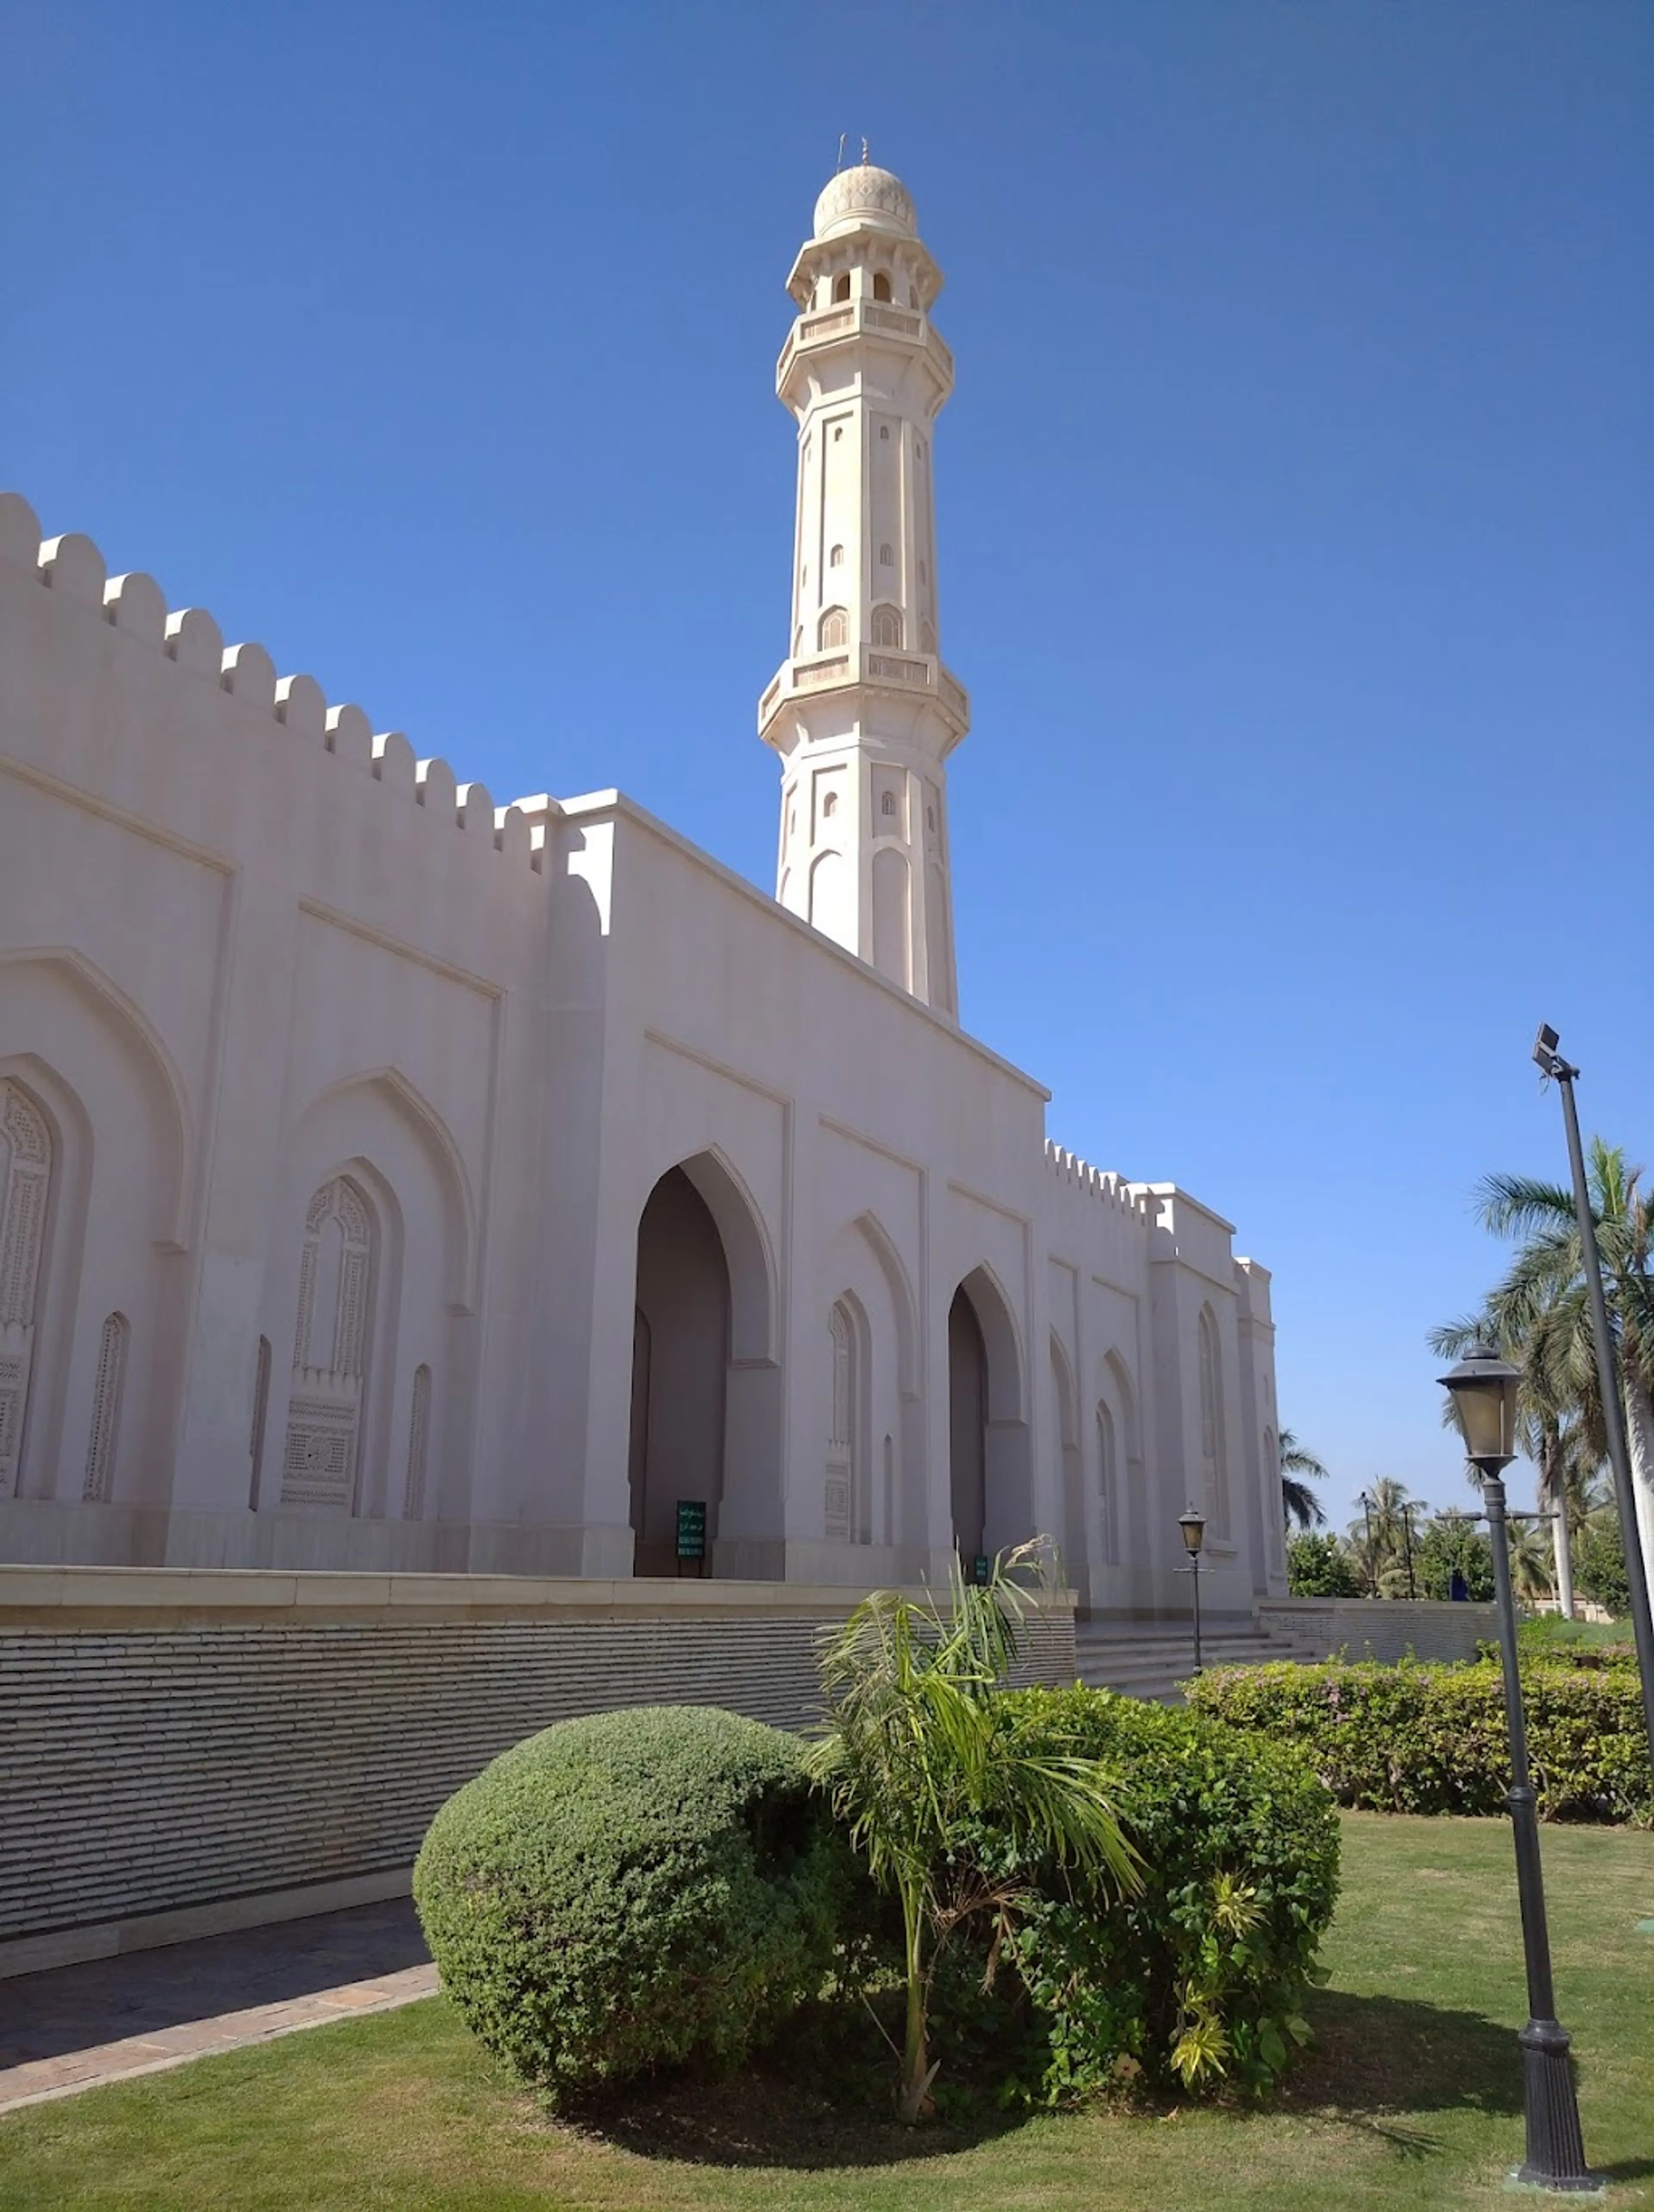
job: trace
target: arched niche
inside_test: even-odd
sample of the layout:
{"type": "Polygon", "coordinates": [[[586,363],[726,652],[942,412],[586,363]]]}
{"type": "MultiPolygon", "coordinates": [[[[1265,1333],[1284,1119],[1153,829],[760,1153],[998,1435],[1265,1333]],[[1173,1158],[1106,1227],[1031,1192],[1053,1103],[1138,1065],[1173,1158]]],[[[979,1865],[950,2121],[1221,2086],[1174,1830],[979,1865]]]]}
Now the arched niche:
{"type": "Polygon", "coordinates": [[[1221,1344],[1215,1316],[1209,1303],[1202,1306],[1197,1323],[1197,1356],[1201,1447],[1205,1498],[1212,1536],[1221,1542],[1232,1540],[1233,1534],[1231,1491],[1226,1444],[1221,1344]]]}
{"type": "Polygon", "coordinates": [[[1137,1400],[1130,1370],[1118,1350],[1111,1349],[1097,1364],[1097,1414],[1099,1427],[1099,1514],[1103,1564],[1112,1566],[1148,1556],[1147,1506],[1143,1493],[1143,1466],[1137,1400]]]}
{"type": "Polygon", "coordinates": [[[260,1429],[253,1497],[259,1510],[351,1511],[364,1518],[466,1519],[476,1346],[470,1319],[475,1249],[469,1188],[452,1142],[429,1104],[402,1078],[379,1069],[331,1088],[312,1101],[285,1136],[257,1328],[276,1349],[260,1429]],[[321,1492],[288,1468],[298,1449],[292,1399],[325,1400],[331,1386],[307,1386],[294,1362],[313,1223],[323,1194],[339,1183],[359,1194],[369,1224],[368,1312],[362,1346],[355,1468],[348,1503],[318,1504],[321,1492]]]}
{"type": "MultiPolygon", "coordinates": [[[[917,1553],[924,1548],[924,1411],[917,1384],[917,1318],[909,1279],[893,1238],[870,1210],[838,1229],[825,1250],[821,1279],[834,1301],[843,1301],[857,1328],[857,1449],[848,1537],[844,1514],[824,1492],[824,1524],[828,1540],[851,1540],[877,1547],[911,1546],[917,1553]]],[[[830,1374],[826,1367],[805,1382],[812,1402],[822,1401],[821,1425],[831,1443],[833,1425],[826,1408],[830,1374]]],[[[868,1572],[896,1573],[894,1563],[868,1572]]]]}
{"type": "Polygon", "coordinates": [[[8,1486],[19,1496],[117,1505],[165,1505],[172,1492],[186,1322],[190,1131],[183,1085],[169,1054],[142,1016],[106,976],[76,952],[50,949],[0,955],[0,1038],[16,1048],[0,1055],[0,1079],[13,1083],[42,1120],[51,1158],[38,1239],[26,1377],[15,1409],[8,1486]],[[103,1440],[94,1497],[85,1499],[84,1474],[96,1424],[111,1422],[105,1330],[112,1312],[124,1321],[116,1431],[103,1440]]]}
{"type": "Polygon", "coordinates": [[[991,1554],[1033,1537],[1030,1443],[1020,1343],[1009,1301],[992,1271],[981,1265],[963,1278],[951,1302],[948,1323],[950,1437],[949,1455],[954,1540],[966,1564],[979,1553],[991,1554]]]}
{"type": "Polygon", "coordinates": [[[1077,1398],[1073,1366],[1060,1335],[1053,1329],[1049,1341],[1054,1419],[1054,1437],[1057,1451],[1063,1517],[1060,1562],[1063,1577],[1069,1586],[1086,1590],[1088,1569],[1094,1564],[1084,1487],[1077,1398]]]}
{"type": "Polygon", "coordinates": [[[751,1196],[726,1159],[712,1148],[679,1162],[657,1179],[640,1212],[638,1234],[629,1475],[634,1574],[676,1574],[676,1523],[680,1501],[705,1506],[709,1571],[737,1576],[779,1576],[783,1568],[779,1372],[773,1353],[774,1274],[768,1239],[751,1196]]]}

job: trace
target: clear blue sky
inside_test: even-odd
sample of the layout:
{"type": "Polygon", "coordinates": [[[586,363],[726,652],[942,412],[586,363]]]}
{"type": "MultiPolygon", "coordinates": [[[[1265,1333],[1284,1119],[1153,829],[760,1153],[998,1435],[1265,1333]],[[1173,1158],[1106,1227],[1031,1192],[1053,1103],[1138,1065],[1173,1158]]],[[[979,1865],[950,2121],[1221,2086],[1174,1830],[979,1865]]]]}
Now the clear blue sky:
{"type": "Polygon", "coordinates": [[[1275,1269],[1283,1416],[1332,1465],[1336,1517],[1375,1473],[1440,1501],[1464,1495],[1439,1420],[1425,1328],[1474,1302],[1500,1257],[1471,1218],[1470,1187],[1488,1167],[1560,1170],[1560,1126],[1527,1060],[1542,1016],[1583,1065],[1588,1120],[1652,1163],[1649,734],[1654,675],[1654,11],[1634,0],[1087,0],[1087,4],[298,5],[11,0],[0,68],[5,190],[0,470],[53,531],[73,528],[347,700],[504,797],[618,785],[755,881],[772,884],[776,769],[753,735],[754,700],[785,649],[793,464],[772,368],[791,312],[781,284],[845,131],[906,178],[948,283],[936,315],[960,368],[937,446],[942,644],[975,704],[951,777],[961,993],[967,1026],[1051,1086],[1051,1133],[1101,1166],[1181,1183],[1239,1224],[1239,1246],[1275,1269]]]}

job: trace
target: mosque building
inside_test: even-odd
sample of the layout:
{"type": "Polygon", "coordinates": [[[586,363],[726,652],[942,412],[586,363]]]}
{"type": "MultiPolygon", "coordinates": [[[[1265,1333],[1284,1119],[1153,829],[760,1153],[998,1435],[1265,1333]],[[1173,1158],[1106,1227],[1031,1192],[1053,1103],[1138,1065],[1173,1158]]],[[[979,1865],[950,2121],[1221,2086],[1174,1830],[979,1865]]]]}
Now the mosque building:
{"type": "Polygon", "coordinates": [[[863,1587],[926,1578],[1041,1532],[1091,1613],[1142,1618],[1187,1607],[1178,1516],[1191,1500],[1208,1517],[1209,1601],[1233,1613],[1286,1589],[1268,1272],[1234,1253],[1231,1224],[1175,1186],[1100,1172],[1047,1140],[1045,1089],[959,1026],[947,783],[971,710],[944,654],[933,484],[953,358],[930,318],[942,283],[899,179],[864,162],[832,178],[787,282],[796,309],[776,382],[797,424],[797,497],[786,654],[758,702],[759,734],[781,765],[777,890],[768,897],[615,790],[497,805],[487,789],[216,626],[137,573],[112,577],[85,536],[46,538],[21,497],[0,498],[0,1561],[671,1577],[702,1539],[713,1577],[863,1587]]]}

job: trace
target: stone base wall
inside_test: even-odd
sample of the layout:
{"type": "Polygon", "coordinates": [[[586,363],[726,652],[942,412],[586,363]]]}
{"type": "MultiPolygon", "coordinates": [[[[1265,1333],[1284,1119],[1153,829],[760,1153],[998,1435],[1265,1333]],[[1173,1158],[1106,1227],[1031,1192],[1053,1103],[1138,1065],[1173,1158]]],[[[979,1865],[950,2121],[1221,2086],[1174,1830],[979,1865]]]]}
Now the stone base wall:
{"type": "MultiPolygon", "coordinates": [[[[445,1797],[512,1743],[568,1715],[653,1703],[716,1704],[787,1729],[816,1717],[816,1649],[859,1593],[732,1583],[542,1583],[506,1577],[0,1568],[0,1975],[392,1893],[402,1885],[430,1819],[445,1797]]],[[[1019,1674],[1028,1680],[1072,1681],[1075,1672],[1072,1604],[1066,1594],[1029,1616],[1019,1674]]]]}
{"type": "Polygon", "coordinates": [[[1409,1655],[1425,1661],[1460,1662],[1475,1659],[1477,1642],[1497,1638],[1496,1608],[1492,1603],[1294,1598],[1261,1601],[1257,1611],[1262,1624],[1314,1644],[1319,1656],[1392,1663],[1409,1655]]]}

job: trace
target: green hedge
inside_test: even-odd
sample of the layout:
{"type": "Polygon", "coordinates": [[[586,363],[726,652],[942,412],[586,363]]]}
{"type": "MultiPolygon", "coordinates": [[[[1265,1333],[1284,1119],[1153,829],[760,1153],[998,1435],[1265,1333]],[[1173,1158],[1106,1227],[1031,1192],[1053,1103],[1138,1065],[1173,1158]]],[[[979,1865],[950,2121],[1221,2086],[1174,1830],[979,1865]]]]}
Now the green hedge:
{"type": "MultiPolygon", "coordinates": [[[[1193,1706],[1272,1742],[1298,1747],[1342,1805],[1420,1814],[1493,1814],[1505,1811],[1509,1771],[1501,1674],[1498,1665],[1486,1659],[1469,1665],[1275,1664],[1209,1671],[1187,1688],[1193,1706]]],[[[1654,1825],[1654,1796],[1634,1666],[1543,1662],[1522,1667],[1530,1758],[1540,1812],[1542,1818],[1654,1825]]]]}
{"type": "Polygon", "coordinates": [[[414,1899],[444,1986],[472,2030],[523,2078],[560,2094],[623,2080],[658,2064],[694,2059],[730,2066],[820,1984],[831,1959],[843,1851],[803,1772],[801,1745],[789,1735],[716,1709],[651,1708],[567,1720],[514,1747],[439,1809],[415,1865],[414,1899]]]}
{"type": "MultiPolygon", "coordinates": [[[[1009,1692],[1002,1701],[1007,1724],[1026,1748],[1100,1759],[1117,1776],[1122,1824],[1143,1858],[1143,1888],[1125,1903],[1090,1893],[1059,1867],[1038,1870],[1042,1896],[1004,1944],[1039,2022],[1038,2065],[1024,2088],[1052,2103],[1125,2075],[1192,2088],[1227,2084],[1267,2088],[1306,2033],[1299,2009],[1337,1892],[1338,1832],[1333,1802],[1298,1755],[1254,1741],[1209,1717],[1080,1687],[1009,1692]]],[[[987,1832],[974,1844],[989,1875],[1021,1866],[1012,1838],[987,1832]]]]}

